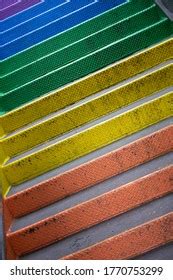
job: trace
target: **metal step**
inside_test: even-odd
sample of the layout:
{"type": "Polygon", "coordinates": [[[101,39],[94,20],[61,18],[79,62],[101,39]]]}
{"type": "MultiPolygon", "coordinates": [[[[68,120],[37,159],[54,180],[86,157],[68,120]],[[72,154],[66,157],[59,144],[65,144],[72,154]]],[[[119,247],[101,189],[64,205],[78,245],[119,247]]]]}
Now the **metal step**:
{"type": "Polygon", "coordinates": [[[1,76],[7,75],[16,71],[21,68],[23,69],[30,65],[34,65],[33,63],[43,59],[50,56],[51,54],[55,53],[59,50],[84,38],[91,35],[96,32],[106,27],[119,22],[126,18],[127,18],[139,12],[148,8],[153,5],[153,1],[151,0],[150,1],[138,0],[137,3],[133,1],[120,6],[120,7],[109,10],[100,15],[93,18],[73,28],[55,36],[37,45],[6,60],[2,61],[2,66],[0,70],[1,76]]]}
{"type": "MultiPolygon", "coordinates": [[[[55,0],[53,1],[45,0],[40,3],[40,4],[35,6],[30,9],[25,10],[20,13],[15,14],[13,17],[6,18],[6,20],[2,21],[1,20],[0,28],[0,32],[4,33],[10,29],[23,24],[23,23],[48,11],[64,3],[64,0],[55,0]]],[[[7,6],[8,2],[8,1],[4,1],[6,4],[7,6]]],[[[16,0],[15,0],[15,4],[16,2],[16,0]]]]}
{"type": "MultiPolygon", "coordinates": [[[[106,1],[104,14],[99,8],[94,11],[99,15],[61,34],[52,29],[54,25],[54,18],[61,7],[46,7],[47,1],[31,8],[35,15],[26,10],[8,19],[2,40],[16,39],[13,49],[15,54],[33,36],[41,33],[33,29],[44,24],[42,36],[50,36],[55,31],[55,36],[2,62],[1,78],[0,155],[0,184],[3,190],[3,218],[6,259],[34,260],[75,259],[173,259],[173,186],[172,182],[173,170],[173,105],[173,66],[172,61],[173,47],[172,38],[173,26],[171,21],[152,0],[147,0],[130,1],[117,7],[118,1],[106,1]],[[50,29],[45,25],[49,14],[52,14],[50,29]],[[27,26],[31,32],[29,37],[24,30],[27,26]],[[41,16],[40,9],[45,9],[45,13],[41,16]],[[7,28],[13,23],[14,29],[7,28]],[[106,5],[114,5],[112,9],[106,5]]],[[[88,13],[82,9],[77,20],[81,20],[88,13]]],[[[8,2],[1,10],[6,10],[16,3],[8,2]]],[[[66,7],[73,7],[74,1],[62,5],[62,11],[66,7]]],[[[97,7],[104,7],[97,0],[97,7]]],[[[64,19],[67,24],[71,24],[70,20],[64,19]]],[[[0,28],[4,28],[3,21],[0,28]]]]}
{"type": "MultiPolygon", "coordinates": [[[[17,133],[29,126],[34,125],[43,121],[47,118],[52,118],[61,109],[85,98],[93,95],[111,87],[118,85],[127,79],[133,78],[134,76],[153,68],[160,64],[168,63],[171,61],[173,54],[173,40],[169,38],[169,40],[138,53],[119,62],[109,66],[91,75],[53,93],[24,106],[0,117],[0,137],[17,133]]],[[[172,76],[170,74],[169,80],[172,76]]]]}
{"type": "Polygon", "coordinates": [[[0,60],[6,59],[11,56],[43,41],[66,30],[102,13],[125,2],[127,0],[112,0],[104,2],[99,0],[82,0],[84,1],[76,0],[72,0],[68,1],[64,1],[64,5],[56,9],[52,9],[50,12],[46,13],[40,17],[36,20],[32,19],[31,23],[25,23],[26,27],[22,28],[18,27],[16,32],[12,31],[11,36],[7,33],[7,39],[4,35],[1,44],[0,60]],[[22,36],[21,34],[24,33],[17,30],[24,30],[24,29],[30,31],[22,36]],[[14,34],[19,37],[16,39],[14,34]]]}
{"type": "MultiPolygon", "coordinates": [[[[10,92],[0,95],[0,110],[2,115],[5,112],[9,111],[35,98],[43,95],[75,80],[81,78],[114,62],[145,47],[147,47],[154,43],[159,41],[172,33],[172,26],[167,19],[163,19],[143,29],[139,29],[138,31],[127,37],[110,44],[73,62],[63,66],[58,69],[27,84],[21,87],[15,89],[10,92]],[[140,44],[133,44],[134,40],[140,41],[140,44]],[[145,40],[147,36],[150,40],[145,40]]],[[[144,25],[147,23],[146,21],[144,25]]]]}

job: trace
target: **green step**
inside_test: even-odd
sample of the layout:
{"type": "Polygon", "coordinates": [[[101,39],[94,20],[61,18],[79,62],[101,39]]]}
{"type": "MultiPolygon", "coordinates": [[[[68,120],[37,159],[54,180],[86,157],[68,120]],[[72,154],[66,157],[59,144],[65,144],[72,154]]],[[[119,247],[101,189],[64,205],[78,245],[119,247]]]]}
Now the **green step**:
{"type": "Polygon", "coordinates": [[[75,43],[75,42],[84,38],[112,24],[116,23],[137,13],[149,7],[153,4],[153,0],[141,0],[135,1],[137,0],[132,0],[127,3],[120,6],[104,13],[102,15],[98,16],[71,29],[47,40],[6,60],[1,63],[0,75],[7,75],[16,70],[20,68],[24,67],[29,64],[30,66],[34,62],[59,50],[70,44],[75,43]]]}
{"type": "Polygon", "coordinates": [[[159,21],[160,17],[158,13],[158,9],[154,4],[153,6],[127,19],[125,19],[119,23],[112,24],[112,25],[105,28],[100,31],[73,44],[68,46],[46,58],[38,61],[38,62],[31,66],[26,67],[23,69],[5,77],[2,80],[2,85],[0,86],[0,90],[1,94],[3,94],[22,86],[29,82],[31,82],[40,77],[58,69],[81,58],[102,48],[117,41],[122,39],[132,34],[137,31],[142,29],[149,25],[153,24],[158,21],[159,21]]]}
{"type": "MultiPolygon", "coordinates": [[[[47,75],[40,78],[10,92],[1,96],[0,99],[0,110],[1,114],[9,111],[31,100],[56,89],[64,85],[82,77],[102,68],[137,51],[152,45],[153,44],[159,42],[163,39],[169,37],[173,32],[173,26],[171,22],[165,16],[158,21],[156,15],[154,15],[149,18],[147,16],[146,20],[141,21],[143,24],[143,28],[139,28],[134,32],[126,37],[119,40],[116,40],[108,45],[96,51],[89,55],[85,56],[80,59],[73,62],[52,72],[47,75]]],[[[111,41],[113,36],[117,37],[116,33],[111,33],[111,41]]],[[[154,12],[153,8],[150,10],[154,12]]],[[[139,17],[137,22],[139,23],[139,17]]],[[[142,15],[139,16],[142,18],[142,15]]]]}

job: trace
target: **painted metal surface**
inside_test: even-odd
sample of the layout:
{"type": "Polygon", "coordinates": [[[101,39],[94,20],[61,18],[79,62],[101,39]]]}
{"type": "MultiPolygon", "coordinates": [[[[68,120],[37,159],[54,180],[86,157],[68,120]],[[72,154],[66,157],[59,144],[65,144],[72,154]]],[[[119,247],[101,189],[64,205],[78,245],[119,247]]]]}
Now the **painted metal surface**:
{"type": "Polygon", "coordinates": [[[1,0],[0,3],[0,10],[3,10],[9,7],[10,6],[11,6],[17,3],[19,1],[17,0],[7,0],[5,1],[1,0]]]}
{"type": "MultiPolygon", "coordinates": [[[[6,206],[11,214],[13,219],[21,217],[48,205],[56,201],[59,201],[69,196],[93,186],[110,178],[142,164],[160,156],[168,153],[173,150],[173,126],[169,126],[167,127],[140,139],[98,158],[74,168],[55,177],[35,185],[31,186],[27,189],[19,192],[6,198],[6,206]],[[121,159],[121,162],[118,160],[121,159]]],[[[7,229],[10,228],[8,224],[7,229]]]]}
{"type": "Polygon", "coordinates": [[[117,41],[93,53],[83,57],[56,70],[34,81],[5,94],[1,94],[0,99],[0,110],[2,114],[15,108],[35,98],[47,93],[75,80],[83,77],[88,74],[100,69],[136,51],[140,49],[145,46],[146,47],[157,41],[162,39],[172,33],[172,26],[167,19],[160,19],[162,20],[153,24],[149,28],[145,28],[127,37],[117,41]],[[140,40],[141,45],[134,44],[134,40],[140,40]],[[145,36],[148,36],[149,40],[147,41],[145,36]],[[116,57],[114,56],[116,51],[116,57]]]}
{"type": "Polygon", "coordinates": [[[119,9],[114,9],[81,25],[62,34],[56,37],[56,41],[52,42],[51,49],[43,44],[44,48],[43,50],[39,49],[39,54],[34,62],[34,57],[28,57],[28,51],[20,54],[9,60],[2,62],[2,71],[4,71],[2,78],[3,84],[2,91],[6,92],[12,88],[18,87],[43,75],[50,72],[67,63],[79,58],[85,54],[88,54],[97,49],[104,46],[106,44],[106,40],[110,41],[109,32],[114,31],[115,33],[115,39],[121,38],[129,34],[135,30],[134,25],[139,18],[141,23],[145,18],[148,12],[150,16],[155,11],[156,7],[149,9],[141,6],[139,10],[136,4],[136,9],[132,8],[129,10],[125,9],[125,5],[120,9],[126,12],[127,17],[124,20],[124,14],[120,13],[119,9]],[[64,57],[64,61],[54,62],[61,58],[62,54],[64,57]],[[128,30],[124,29],[127,23],[129,26],[128,30]],[[9,70],[11,66],[16,69],[11,69],[11,74],[9,70]],[[92,43],[97,38],[97,44],[92,43]],[[139,15],[135,15],[135,11],[138,11],[139,15]],[[86,51],[81,48],[85,45],[86,51]],[[106,38],[102,39],[103,33],[106,38]],[[71,49],[72,54],[68,54],[71,49]],[[118,33],[121,28],[121,34],[118,33]],[[14,77],[16,77],[16,81],[14,81],[14,77]],[[5,70],[8,69],[9,73],[5,70]],[[30,75],[26,75],[27,72],[30,75]],[[19,75],[21,79],[19,81],[19,75]]]}
{"type": "Polygon", "coordinates": [[[0,26],[0,30],[3,34],[7,31],[17,26],[21,25],[25,22],[32,19],[33,18],[45,13],[51,10],[64,3],[65,0],[52,0],[54,1],[46,0],[42,0],[42,2],[38,5],[32,7],[32,8],[25,10],[21,13],[15,15],[15,16],[8,18],[4,21],[1,22],[0,26]]]}
{"type": "MultiPolygon", "coordinates": [[[[152,158],[158,157],[158,162],[160,162],[164,154],[167,155],[172,149],[172,126],[163,129],[153,134],[134,142],[127,146],[112,152],[111,154],[87,163],[83,166],[79,166],[72,170],[69,166],[69,171],[59,175],[56,179],[47,181],[35,186],[31,183],[31,189],[27,189],[22,192],[17,191],[15,196],[7,196],[6,204],[6,208],[13,217],[9,217],[6,213],[7,231],[10,227],[10,234],[17,236],[25,230],[32,229],[33,229],[33,224],[40,225],[44,220],[45,222],[54,217],[49,213],[47,218],[43,218],[43,214],[50,208],[55,199],[62,205],[66,204],[66,199],[74,197],[73,196],[75,190],[80,194],[85,190],[80,188],[79,184],[79,189],[73,190],[73,186],[81,182],[84,187],[86,186],[87,190],[92,189],[96,186],[95,191],[95,199],[99,194],[99,186],[100,180],[106,180],[107,176],[115,176],[115,179],[110,190],[117,187],[115,182],[119,180],[118,177],[119,171],[124,178],[126,172],[126,168],[131,168],[133,174],[137,171],[139,180],[141,180],[140,166],[142,167],[146,161],[151,162],[148,168],[148,179],[153,171],[161,174],[165,169],[169,169],[168,165],[162,168],[158,166],[156,170],[152,170],[152,158]],[[23,201],[26,207],[20,206],[20,201],[23,201]],[[47,201],[42,198],[49,196],[47,201]],[[69,187],[71,187],[71,193],[68,193],[69,187]],[[135,163],[138,166],[135,172],[135,163]],[[57,195],[54,196],[55,191],[57,191],[57,195]],[[30,212],[30,221],[28,216],[30,212]],[[96,171],[98,176],[95,177],[96,171]],[[42,208],[42,212],[38,209],[42,208]],[[93,171],[90,174],[89,170],[93,171]],[[37,217],[38,221],[34,219],[37,217]],[[107,169],[105,167],[106,163],[107,169]],[[15,207],[13,208],[14,203],[15,207]]],[[[90,230],[83,230],[82,232],[74,234],[69,239],[65,237],[60,241],[55,241],[52,245],[46,246],[42,244],[43,248],[35,251],[31,251],[29,255],[17,256],[12,254],[10,243],[7,242],[8,246],[8,258],[37,259],[48,259],[65,258],[66,254],[78,251],[80,247],[87,248],[90,244],[94,236],[100,237],[93,243],[97,243],[99,238],[103,241],[110,236],[103,237],[103,233],[110,232],[111,223],[112,225],[111,237],[118,234],[113,229],[117,229],[119,224],[128,226],[127,221],[136,221],[138,226],[145,222],[150,222],[154,218],[158,218],[162,215],[169,213],[171,211],[172,197],[168,201],[167,196],[162,197],[163,203],[158,207],[159,200],[157,196],[151,203],[152,207],[148,203],[133,210],[132,213],[140,213],[138,222],[136,214],[131,216],[131,211],[113,218],[119,223],[114,225],[112,219],[98,224],[96,229],[93,225],[90,230]],[[147,219],[142,218],[145,212],[147,219]],[[167,204],[167,210],[163,211],[167,204]],[[70,240],[72,240],[70,246],[70,240]]],[[[60,216],[62,212],[56,203],[54,213],[60,216]]],[[[35,231],[31,230],[30,235],[29,243],[32,243],[32,238],[35,239],[35,231]]],[[[166,252],[171,252],[164,246],[162,251],[162,258],[166,257],[166,252]],[[164,255],[164,250],[166,250],[164,255]]],[[[77,200],[74,206],[82,206],[81,202],[77,200]]],[[[89,202],[85,192],[83,195],[87,204],[89,202]]],[[[72,209],[68,206],[66,206],[65,213],[72,209]]],[[[136,256],[141,255],[144,250],[140,250],[136,256]]],[[[155,241],[158,241],[158,236],[153,233],[156,237],[155,241]]],[[[118,182],[122,186],[123,179],[118,182]]],[[[136,181],[131,179],[130,185],[136,181]]],[[[43,242],[41,235],[39,242],[43,242]]],[[[146,165],[143,170],[147,170],[146,165]]],[[[84,218],[86,214],[82,212],[84,218]]],[[[141,247],[137,245],[137,250],[141,247]]],[[[128,230],[124,226],[124,230],[128,230]]],[[[45,230],[47,235],[46,225],[45,230]]],[[[160,246],[157,242],[158,248],[160,246]]],[[[152,250],[150,254],[152,257],[152,250]]]]}
{"type": "MultiPolygon", "coordinates": [[[[42,23],[40,22],[42,18],[41,16],[36,22],[35,20],[34,26],[40,23],[41,26],[36,27],[35,31],[30,30],[32,25],[32,23],[28,25],[29,31],[25,36],[19,35],[19,39],[15,39],[10,42],[4,44],[4,42],[1,43],[1,52],[0,59],[5,59],[13,55],[45,40],[53,36],[87,20],[95,16],[120,4],[124,3],[124,0],[115,0],[117,1],[110,0],[105,2],[98,0],[85,0],[81,1],[75,0],[70,0],[67,4],[60,7],[56,9],[51,10],[50,15],[45,14],[44,17],[46,21],[42,23]]],[[[7,40],[11,36],[7,36],[7,40]]]]}
{"type": "MultiPolygon", "coordinates": [[[[0,136],[2,137],[24,126],[48,115],[62,108],[80,100],[84,98],[121,82],[161,63],[163,63],[172,59],[173,51],[173,39],[166,40],[162,43],[152,47],[126,59],[99,71],[90,76],[83,79],[72,84],[49,95],[42,98],[11,112],[0,117],[0,136]],[[97,82],[99,79],[99,83],[97,82]]],[[[173,77],[171,74],[169,78],[173,77]]],[[[162,82],[164,83],[164,79],[162,82]]]]}
{"type": "MultiPolygon", "coordinates": [[[[8,242],[11,246],[13,252],[18,256],[37,249],[56,241],[60,240],[72,234],[90,227],[105,220],[109,219],[140,205],[154,199],[165,195],[173,191],[173,184],[171,184],[171,177],[173,173],[173,169],[171,166],[163,170],[152,174],[130,184],[121,187],[114,191],[109,192],[103,195],[67,210],[42,221],[31,226],[15,232],[9,232],[7,236],[8,242]],[[32,239],[32,243],[28,242],[32,239]]],[[[99,258],[103,256],[98,255],[99,258]]]]}
{"type": "Polygon", "coordinates": [[[3,62],[2,74],[4,94],[17,91],[17,82],[22,93],[36,89],[45,92],[44,96],[29,103],[0,117],[0,177],[4,196],[3,200],[5,240],[5,258],[10,259],[143,259],[156,258],[173,259],[172,249],[173,243],[173,198],[172,167],[173,129],[172,117],[173,113],[173,89],[172,62],[173,46],[171,38],[152,47],[116,63],[115,62],[139,50],[134,45],[143,49],[172,35],[172,23],[152,2],[139,0],[137,8],[126,11],[124,7],[132,7],[136,1],[121,6],[66,32],[3,62]],[[69,81],[73,83],[60,88],[62,80],[58,80],[59,74],[69,76],[69,81]],[[53,64],[58,59],[61,51],[68,59],[62,64],[53,64]],[[83,63],[88,63],[82,76],[70,76],[71,72],[80,71],[85,68],[83,63]],[[56,78],[55,91],[44,90],[47,85],[52,82],[56,78]],[[104,26],[102,22],[95,27],[92,22],[100,22],[101,17],[109,19],[104,26]],[[125,27],[127,23],[132,28],[130,34],[126,34],[125,27]],[[63,42],[59,49],[54,46],[63,37],[63,42]],[[75,41],[73,37],[77,30],[81,32],[75,41]],[[117,31],[112,42],[111,36],[112,30],[117,31]],[[135,27],[138,18],[142,27],[135,27]],[[27,75],[31,78],[22,79],[17,77],[27,75]],[[44,71],[46,59],[48,69],[44,71]],[[145,15],[149,25],[145,25],[145,15]],[[88,34],[87,26],[92,26],[88,34]],[[101,33],[106,37],[101,40],[101,33]],[[129,54],[126,43],[131,50],[129,54]],[[65,65],[74,66],[67,69],[65,65]],[[146,38],[153,38],[148,42],[146,38]],[[59,71],[57,67],[66,71],[59,71]],[[120,10],[125,13],[120,15],[120,10]],[[119,36],[119,30],[123,30],[119,36]],[[34,83],[38,78],[38,84],[34,83]]]}
{"type": "Polygon", "coordinates": [[[70,260],[80,260],[88,260],[88,259],[92,260],[103,259],[107,260],[112,259],[129,259],[151,250],[165,244],[173,241],[173,214],[171,213],[160,218],[133,229],[126,232],[113,238],[106,240],[101,243],[89,248],[66,257],[63,259],[70,260]]]}
{"type": "Polygon", "coordinates": [[[173,110],[172,106],[173,98],[173,93],[169,93],[164,96],[154,100],[109,120],[73,136],[42,149],[30,155],[6,164],[1,167],[1,178],[3,194],[7,193],[10,186],[32,178],[54,168],[64,164],[111,143],[146,127],[172,116],[173,110]]]}
{"type": "Polygon", "coordinates": [[[22,1],[17,1],[11,5],[7,6],[5,9],[1,10],[0,11],[0,19],[1,21],[6,19],[11,16],[13,16],[18,13],[22,12],[22,11],[40,3],[41,2],[43,1],[41,0],[29,0],[31,1],[25,0],[20,0],[22,1]]]}
{"type": "Polygon", "coordinates": [[[105,94],[90,101],[82,105],[76,107],[63,113],[60,113],[56,116],[48,120],[42,122],[38,124],[4,139],[0,140],[0,145],[3,152],[5,156],[4,159],[1,156],[1,161],[5,163],[7,160],[36,146],[50,140],[55,137],[59,136],[75,128],[83,125],[105,115],[115,111],[136,101],[157,92],[172,86],[173,80],[173,64],[171,64],[145,76],[117,89],[109,91],[105,94]],[[161,78],[164,76],[164,79],[161,78]]]}
{"type": "Polygon", "coordinates": [[[61,48],[65,46],[73,43],[85,37],[90,35],[95,32],[96,32],[102,28],[103,24],[111,25],[111,24],[122,20],[123,19],[133,15],[141,10],[151,6],[152,2],[148,1],[138,0],[140,1],[133,1],[121,6],[117,8],[114,8],[90,20],[67,31],[41,43],[23,52],[18,54],[13,57],[8,59],[9,60],[2,61],[2,66],[0,70],[2,76],[10,74],[10,72],[16,71],[17,69],[22,68],[28,65],[33,63],[37,60],[45,57],[61,48]],[[114,14],[114,21],[112,21],[112,17],[114,14]],[[128,9],[124,8],[128,6],[128,9]]]}
{"type": "Polygon", "coordinates": [[[15,56],[4,61],[2,61],[2,66],[0,70],[3,75],[1,76],[11,74],[9,73],[18,70],[16,69],[22,68],[26,66],[33,63],[37,60],[43,58],[56,51],[64,47],[92,34],[93,33],[98,31],[103,28],[107,23],[107,26],[120,21],[127,17],[131,16],[140,11],[147,8],[153,4],[152,2],[148,1],[139,0],[137,3],[133,1],[120,6],[120,7],[112,9],[90,20],[67,31],[41,43],[23,52],[16,55],[15,56]],[[114,15],[114,21],[112,18],[114,15]]]}
{"type": "MultiPolygon", "coordinates": [[[[59,20],[65,17],[68,18],[68,15],[72,13],[76,13],[80,8],[80,11],[85,8],[86,9],[89,5],[94,5],[95,1],[91,0],[77,1],[70,0],[72,1],[64,1],[64,3],[58,7],[58,6],[54,9],[47,13],[43,15],[45,16],[40,16],[27,22],[22,24],[22,26],[18,26],[7,32],[6,32],[1,40],[1,44],[4,45],[15,40],[16,40],[22,36],[25,36],[26,34],[34,32],[34,31],[39,29],[56,20],[59,20]]],[[[115,7],[127,1],[119,0],[119,1],[115,1],[116,3],[115,7]]],[[[98,11],[95,11],[96,15],[98,14],[98,11]]],[[[83,21],[81,18],[81,22],[83,21]]]]}

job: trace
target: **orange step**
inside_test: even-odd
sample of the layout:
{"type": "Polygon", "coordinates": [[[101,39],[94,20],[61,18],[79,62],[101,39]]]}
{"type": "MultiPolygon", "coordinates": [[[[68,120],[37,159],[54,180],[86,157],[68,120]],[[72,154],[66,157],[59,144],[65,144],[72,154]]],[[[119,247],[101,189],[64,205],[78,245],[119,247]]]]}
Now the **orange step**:
{"type": "Polygon", "coordinates": [[[124,260],[131,259],[142,254],[159,247],[173,241],[173,212],[163,216],[159,218],[127,231],[123,233],[113,237],[105,240],[93,246],[70,255],[63,258],[65,260],[104,260],[124,260]]]}
{"type": "MultiPolygon", "coordinates": [[[[50,204],[60,200],[75,193],[90,187],[107,179],[117,175],[137,166],[169,152],[173,150],[173,124],[167,127],[140,139],[105,155],[59,175],[53,178],[38,184],[16,194],[6,198],[5,203],[5,208],[7,208],[11,215],[11,219],[18,218],[50,204]]],[[[8,222],[6,229],[10,226],[10,222],[8,222]]]]}
{"type": "Polygon", "coordinates": [[[173,172],[173,166],[169,166],[159,171],[155,172],[135,181],[118,188],[114,190],[61,212],[41,221],[14,232],[8,232],[6,237],[7,239],[7,246],[9,243],[11,248],[7,248],[7,251],[13,251],[17,257],[36,250],[63,239],[66,237],[109,219],[117,216],[132,209],[173,192],[173,186],[172,182],[173,172]]]}

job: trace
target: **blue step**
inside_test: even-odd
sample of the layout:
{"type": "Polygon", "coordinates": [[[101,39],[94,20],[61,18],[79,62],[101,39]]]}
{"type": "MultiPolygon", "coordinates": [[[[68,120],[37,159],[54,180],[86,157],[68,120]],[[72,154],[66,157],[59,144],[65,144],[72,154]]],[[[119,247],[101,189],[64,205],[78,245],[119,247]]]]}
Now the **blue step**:
{"type": "MultiPolygon", "coordinates": [[[[125,0],[111,0],[107,1],[99,0],[82,0],[84,1],[77,0],[73,0],[67,4],[55,10],[55,9],[50,13],[42,15],[39,20],[33,20],[27,24],[29,29],[29,33],[22,36],[7,43],[1,47],[0,59],[3,60],[24,50],[45,40],[66,30],[71,28],[104,12],[108,10],[126,2],[125,0]]],[[[11,34],[12,38],[18,37],[23,31],[20,29],[17,29],[21,31],[14,30],[11,34]]],[[[5,32],[1,39],[1,42],[5,42],[7,39],[5,32]]],[[[8,42],[11,38],[8,34],[8,42]]],[[[25,28],[21,28],[26,31],[26,25],[25,28]]]]}

